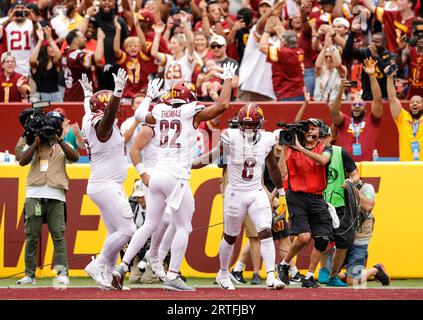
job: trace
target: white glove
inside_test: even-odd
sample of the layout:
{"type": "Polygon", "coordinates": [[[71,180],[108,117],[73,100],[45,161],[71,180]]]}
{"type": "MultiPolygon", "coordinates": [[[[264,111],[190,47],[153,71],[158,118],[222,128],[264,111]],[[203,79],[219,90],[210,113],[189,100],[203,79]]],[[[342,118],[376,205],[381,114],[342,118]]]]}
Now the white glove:
{"type": "Polygon", "coordinates": [[[235,75],[235,73],[238,67],[235,63],[229,62],[228,62],[223,65],[223,69],[222,79],[224,80],[228,79],[232,79],[235,75]]]}
{"type": "Polygon", "coordinates": [[[86,73],[82,74],[82,79],[80,79],[78,80],[81,85],[82,89],[83,89],[85,98],[87,97],[91,97],[93,95],[93,91],[92,82],[90,81],[89,80],[86,74],[84,74],[86,73]]]}
{"type": "Polygon", "coordinates": [[[121,98],[119,97],[121,97],[127,81],[128,77],[124,69],[120,68],[118,71],[117,75],[115,74],[113,74],[114,82],[115,83],[114,96],[121,98]]]}
{"type": "Polygon", "coordinates": [[[148,84],[147,95],[149,97],[153,100],[158,97],[163,93],[160,89],[163,83],[163,79],[157,78],[156,79],[150,80],[148,84]]]}

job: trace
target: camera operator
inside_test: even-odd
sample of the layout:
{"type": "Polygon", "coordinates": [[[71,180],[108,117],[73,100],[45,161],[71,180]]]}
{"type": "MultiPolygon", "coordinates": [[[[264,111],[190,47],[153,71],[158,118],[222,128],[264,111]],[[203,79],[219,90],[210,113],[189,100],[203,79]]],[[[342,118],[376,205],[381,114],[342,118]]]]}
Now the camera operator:
{"type": "MultiPolygon", "coordinates": [[[[28,18],[30,13],[26,6],[25,1],[21,0],[16,0],[9,12],[8,18],[3,26],[5,28],[4,32],[5,37],[1,40],[6,43],[7,50],[12,52],[16,60],[16,72],[26,77],[29,76],[30,70],[29,60],[30,60],[31,53],[35,45],[33,32],[36,27],[33,21],[28,18]]],[[[3,33],[0,33],[1,37],[3,33]]]]}
{"type": "Polygon", "coordinates": [[[24,166],[31,164],[27,180],[26,196],[24,209],[26,241],[25,254],[25,276],[16,283],[19,284],[35,284],[35,278],[37,251],[38,242],[40,238],[43,223],[47,223],[54,245],[55,268],[59,271],[57,280],[59,284],[69,284],[69,279],[67,275],[68,266],[66,254],[66,244],[64,235],[66,220],[66,201],[65,194],[69,187],[69,178],[66,172],[66,161],[75,162],[79,160],[79,156],[72,146],[62,140],[63,127],[63,117],[57,112],[44,113],[38,110],[33,110],[32,114],[27,118],[25,128],[25,140],[27,144],[19,156],[19,165],[24,166]]]}
{"type": "MultiPolygon", "coordinates": [[[[310,119],[305,122],[300,122],[295,130],[295,142],[291,141],[289,146],[284,138],[280,141],[283,146],[280,156],[279,165],[282,175],[287,178],[287,189],[286,198],[291,221],[290,234],[297,237],[290,246],[289,250],[278,269],[279,277],[284,283],[289,283],[289,264],[295,255],[310,242],[312,237],[314,241],[314,247],[311,254],[308,272],[301,287],[312,288],[318,288],[319,286],[313,277],[314,272],[329,243],[329,239],[332,235],[332,223],[327,204],[323,197],[327,184],[327,165],[331,162],[332,148],[324,145],[321,141],[323,121],[315,119],[310,119]]],[[[281,139],[283,134],[282,130],[281,139]]]]}

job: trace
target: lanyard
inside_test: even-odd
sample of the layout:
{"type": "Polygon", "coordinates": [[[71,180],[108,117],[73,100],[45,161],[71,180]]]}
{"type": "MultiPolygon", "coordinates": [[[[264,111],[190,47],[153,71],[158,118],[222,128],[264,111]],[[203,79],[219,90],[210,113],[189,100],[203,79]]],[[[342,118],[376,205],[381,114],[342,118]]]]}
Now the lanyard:
{"type": "Polygon", "coordinates": [[[356,139],[356,143],[358,144],[358,142],[361,130],[364,126],[364,120],[363,120],[356,126],[353,119],[351,119],[352,129],[353,129],[353,133],[356,139]]]}
{"type": "Polygon", "coordinates": [[[419,120],[415,123],[413,119],[412,122],[412,126],[413,136],[415,139],[419,128],[420,122],[420,117],[419,120]]]}

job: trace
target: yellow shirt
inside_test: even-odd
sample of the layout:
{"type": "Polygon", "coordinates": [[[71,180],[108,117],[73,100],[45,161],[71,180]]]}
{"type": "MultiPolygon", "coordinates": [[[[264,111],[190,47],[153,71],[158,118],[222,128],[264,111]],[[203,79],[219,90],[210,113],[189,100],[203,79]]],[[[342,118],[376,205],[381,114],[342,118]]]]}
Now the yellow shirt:
{"type": "Polygon", "coordinates": [[[413,161],[413,156],[411,148],[411,142],[418,141],[420,146],[420,161],[423,161],[423,117],[420,118],[420,124],[417,131],[415,139],[413,133],[412,125],[413,119],[410,113],[403,109],[400,114],[394,121],[397,127],[399,135],[399,157],[400,161],[413,161]]]}

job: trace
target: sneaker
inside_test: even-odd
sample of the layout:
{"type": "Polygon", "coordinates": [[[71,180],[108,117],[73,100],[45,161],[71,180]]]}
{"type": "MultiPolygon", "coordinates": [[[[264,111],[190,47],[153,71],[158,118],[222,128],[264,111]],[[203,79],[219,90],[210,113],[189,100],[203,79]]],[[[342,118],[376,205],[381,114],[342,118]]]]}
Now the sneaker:
{"type": "Polygon", "coordinates": [[[173,279],[172,280],[167,277],[165,277],[163,285],[163,287],[165,290],[176,291],[195,291],[195,288],[189,286],[178,276],[177,278],[173,279]]]}
{"type": "Polygon", "coordinates": [[[270,290],[281,290],[285,288],[285,285],[281,280],[274,278],[270,280],[266,280],[267,289],[270,290]]]}
{"type": "Polygon", "coordinates": [[[235,288],[232,282],[230,277],[230,273],[226,274],[228,275],[223,274],[219,269],[219,271],[216,278],[216,282],[220,285],[222,289],[227,290],[235,290],[235,288]]]}
{"type": "Polygon", "coordinates": [[[262,279],[260,277],[258,273],[253,273],[253,276],[251,281],[251,285],[260,285],[262,283],[262,279]]]}
{"type": "Polygon", "coordinates": [[[112,272],[112,281],[111,283],[112,287],[118,290],[122,290],[124,286],[123,285],[126,272],[124,268],[125,267],[120,266],[112,272]]]}
{"type": "Polygon", "coordinates": [[[293,282],[299,283],[303,281],[304,278],[305,280],[305,276],[299,272],[297,272],[294,277],[292,277],[291,276],[290,281],[293,282]]]}
{"type": "Polygon", "coordinates": [[[317,282],[313,277],[311,277],[307,279],[305,277],[302,283],[302,287],[305,288],[318,288],[320,287],[317,282]]]}
{"type": "Polygon", "coordinates": [[[318,283],[323,284],[327,284],[329,283],[329,279],[330,273],[328,269],[326,268],[320,268],[318,275],[318,283]]]}
{"type": "Polygon", "coordinates": [[[349,284],[345,283],[338,278],[338,276],[334,276],[329,279],[327,286],[334,287],[347,287],[348,285],[349,284]]]}
{"type": "Polygon", "coordinates": [[[70,281],[68,276],[66,275],[59,275],[55,278],[55,282],[60,285],[64,285],[66,286],[70,284],[70,281]]]}
{"type": "Polygon", "coordinates": [[[289,274],[289,265],[285,265],[279,264],[278,267],[278,276],[281,281],[286,285],[290,285],[289,274]]]}
{"type": "Polygon", "coordinates": [[[31,277],[25,275],[25,276],[16,282],[16,284],[23,285],[31,285],[36,283],[36,282],[35,278],[31,278],[31,277]]]}
{"type": "Polygon", "coordinates": [[[113,288],[111,284],[107,281],[104,274],[104,270],[102,270],[98,267],[96,265],[95,261],[96,261],[94,257],[92,257],[92,261],[85,267],[85,272],[92,277],[95,282],[103,288],[106,289],[111,289],[113,288]]]}
{"type": "Polygon", "coordinates": [[[159,259],[150,260],[150,258],[148,258],[147,261],[149,263],[152,270],[155,275],[163,282],[166,277],[166,272],[165,272],[163,267],[163,263],[158,260],[159,259]]]}
{"type": "Polygon", "coordinates": [[[377,264],[374,266],[372,266],[378,270],[375,276],[375,279],[380,282],[381,282],[383,286],[387,286],[390,285],[391,280],[384,267],[382,264],[377,264]]]}
{"type": "Polygon", "coordinates": [[[244,279],[243,275],[243,271],[235,271],[233,270],[230,274],[231,280],[238,284],[245,284],[248,282],[244,279]]]}

